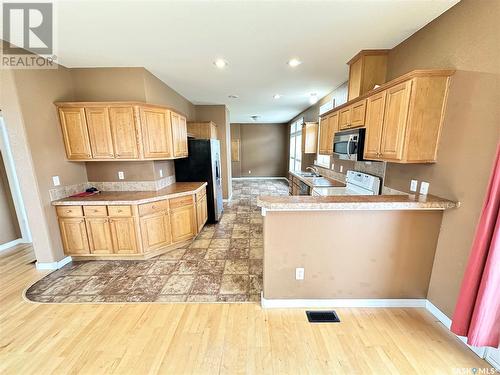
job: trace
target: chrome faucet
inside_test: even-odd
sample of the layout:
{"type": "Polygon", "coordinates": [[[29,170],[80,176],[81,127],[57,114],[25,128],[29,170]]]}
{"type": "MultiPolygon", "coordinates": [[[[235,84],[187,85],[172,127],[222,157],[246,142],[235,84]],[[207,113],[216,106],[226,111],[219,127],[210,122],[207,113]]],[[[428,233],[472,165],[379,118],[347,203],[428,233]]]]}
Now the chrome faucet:
{"type": "Polygon", "coordinates": [[[315,167],[314,166],[312,167],[310,166],[306,168],[306,170],[310,169],[315,175],[319,176],[319,170],[315,167]]]}

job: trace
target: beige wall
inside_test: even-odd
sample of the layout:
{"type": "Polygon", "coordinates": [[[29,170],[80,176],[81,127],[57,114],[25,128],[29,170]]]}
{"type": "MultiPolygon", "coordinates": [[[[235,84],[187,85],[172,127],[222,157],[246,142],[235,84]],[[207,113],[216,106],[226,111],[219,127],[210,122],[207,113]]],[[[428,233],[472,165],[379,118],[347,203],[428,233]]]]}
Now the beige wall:
{"type": "Polygon", "coordinates": [[[231,170],[230,149],[230,133],[229,112],[225,105],[196,105],[196,121],[213,121],[217,126],[217,133],[221,149],[222,179],[223,195],[224,199],[228,199],[232,194],[232,185],[231,180],[232,174],[231,170]]]}
{"type": "Polygon", "coordinates": [[[240,142],[240,163],[235,163],[237,168],[239,164],[239,170],[241,177],[283,177],[287,175],[288,157],[287,153],[289,138],[288,124],[255,124],[231,124],[231,128],[236,127],[231,132],[234,137],[239,136],[240,142]]]}
{"type": "Polygon", "coordinates": [[[86,165],[88,180],[91,182],[108,182],[131,181],[153,181],[170,176],[175,175],[174,162],[167,160],[162,161],[131,161],[87,162],[86,165]],[[119,171],[123,172],[125,177],[122,181],[118,177],[119,171]],[[160,176],[160,170],[163,170],[163,177],[160,176]]]}
{"type": "Polygon", "coordinates": [[[500,138],[500,38],[500,1],[463,0],[458,4],[392,50],[389,55],[388,78],[393,78],[414,69],[427,68],[453,68],[459,70],[452,78],[442,134],[438,151],[437,164],[405,165],[387,163],[386,184],[390,187],[407,191],[411,179],[430,182],[430,193],[462,202],[461,208],[445,212],[435,259],[428,298],[448,316],[452,316],[484,197],[497,143],[500,138]]]}
{"type": "Polygon", "coordinates": [[[195,118],[195,106],[189,101],[164,83],[158,78],[145,69],[143,73],[144,77],[145,99],[147,103],[164,105],[175,109],[186,116],[188,121],[193,121],[195,118]]]}
{"type": "Polygon", "coordinates": [[[0,245],[4,244],[17,239],[21,237],[19,225],[13,201],[2,154],[0,152],[0,245]]]}
{"type": "Polygon", "coordinates": [[[442,215],[440,211],[356,211],[267,212],[264,221],[264,298],[274,299],[367,298],[426,298],[432,266],[442,215]],[[295,270],[299,267],[304,268],[304,280],[295,280],[295,270]]]}
{"type": "MultiPolygon", "coordinates": [[[[240,124],[235,123],[230,125],[231,140],[241,140],[240,128],[240,124]]],[[[237,178],[241,177],[241,158],[240,156],[240,161],[235,161],[231,160],[232,172],[232,176],[233,178],[237,178]]],[[[240,146],[240,154],[241,152],[241,144],[240,146]]]]}

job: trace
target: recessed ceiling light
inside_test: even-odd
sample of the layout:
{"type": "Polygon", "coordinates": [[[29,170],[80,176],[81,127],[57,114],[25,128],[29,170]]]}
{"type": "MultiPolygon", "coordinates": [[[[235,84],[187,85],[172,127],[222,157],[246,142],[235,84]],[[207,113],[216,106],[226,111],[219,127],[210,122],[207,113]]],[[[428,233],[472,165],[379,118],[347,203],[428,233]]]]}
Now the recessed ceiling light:
{"type": "Polygon", "coordinates": [[[229,97],[228,98],[234,99],[238,99],[240,97],[238,95],[232,94],[227,96],[229,97]]]}
{"type": "Polygon", "coordinates": [[[303,63],[299,60],[295,58],[291,59],[286,63],[291,67],[296,67],[302,64],[303,63]]]}
{"type": "Polygon", "coordinates": [[[219,58],[215,60],[214,63],[215,66],[220,69],[224,69],[228,64],[229,63],[225,60],[221,58],[219,58]]]}
{"type": "Polygon", "coordinates": [[[276,94],[272,96],[274,97],[272,98],[276,99],[280,99],[281,95],[280,94],[276,94]]]}
{"type": "Polygon", "coordinates": [[[316,93],[311,93],[310,96],[309,101],[311,105],[313,105],[317,103],[318,101],[318,97],[316,93]]]}

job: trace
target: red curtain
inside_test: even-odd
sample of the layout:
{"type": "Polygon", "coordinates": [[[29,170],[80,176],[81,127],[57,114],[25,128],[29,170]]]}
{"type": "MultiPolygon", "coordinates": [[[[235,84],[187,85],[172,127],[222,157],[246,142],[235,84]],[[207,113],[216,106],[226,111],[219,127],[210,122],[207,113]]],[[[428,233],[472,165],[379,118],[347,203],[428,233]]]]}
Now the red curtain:
{"type": "Polygon", "coordinates": [[[499,211],[500,203],[500,145],[499,143],[494,165],[481,215],[476,232],[471,252],[452,320],[451,331],[461,336],[466,336],[468,345],[498,347],[500,339],[500,215],[499,211]]]}

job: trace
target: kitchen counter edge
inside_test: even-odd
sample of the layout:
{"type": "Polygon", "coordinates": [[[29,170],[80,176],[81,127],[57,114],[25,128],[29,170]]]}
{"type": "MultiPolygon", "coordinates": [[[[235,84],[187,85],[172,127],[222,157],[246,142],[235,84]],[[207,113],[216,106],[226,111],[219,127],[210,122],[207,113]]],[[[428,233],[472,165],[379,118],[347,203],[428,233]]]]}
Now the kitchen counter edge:
{"type": "Polygon", "coordinates": [[[86,197],[69,197],[51,202],[52,206],[74,206],[97,205],[135,205],[147,203],[189,195],[195,194],[208,185],[206,182],[178,182],[157,191],[105,191],[95,195],[86,197]],[[130,197],[135,194],[139,196],[136,198],[130,197]]]}

